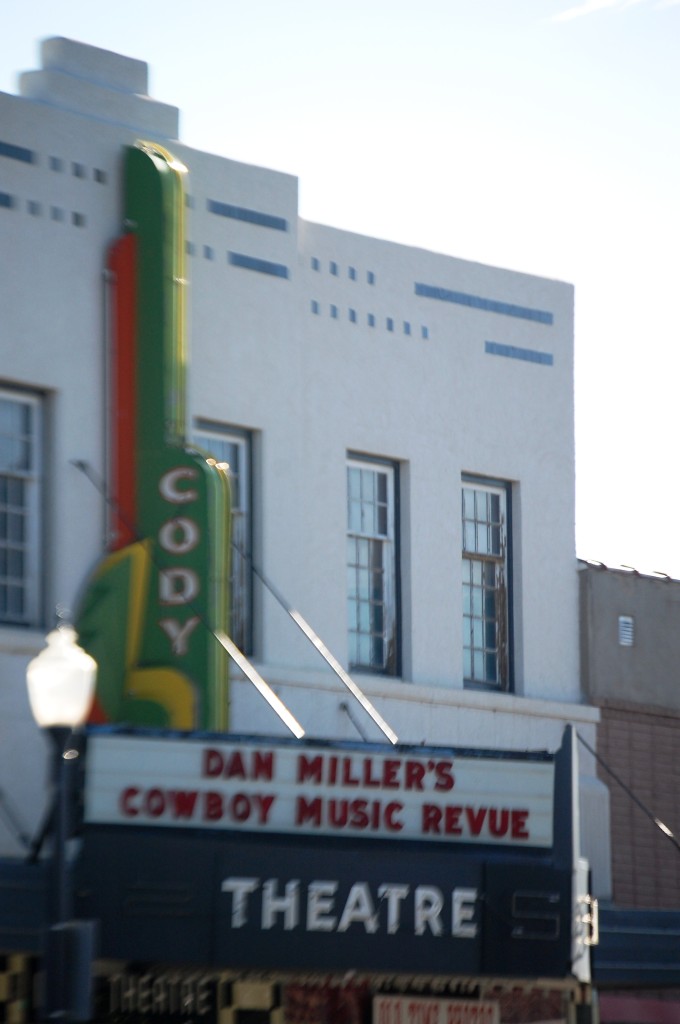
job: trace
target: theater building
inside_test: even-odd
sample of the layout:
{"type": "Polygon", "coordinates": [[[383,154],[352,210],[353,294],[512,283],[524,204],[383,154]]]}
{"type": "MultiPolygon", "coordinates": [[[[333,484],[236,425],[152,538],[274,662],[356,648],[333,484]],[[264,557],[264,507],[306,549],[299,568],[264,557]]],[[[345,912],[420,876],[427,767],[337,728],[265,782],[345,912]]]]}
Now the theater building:
{"type": "MultiPolygon", "coordinates": [[[[202,1016],[230,1020],[247,1011],[293,1021],[374,1019],[381,1023],[562,1020],[589,1007],[587,896],[610,896],[608,792],[594,770],[598,711],[583,702],[579,681],[578,592],[574,545],[573,292],[569,285],[329,228],[299,218],[296,177],[187,148],[178,137],[178,110],[148,97],[146,64],[66,39],[43,42],[40,69],[20,75],[18,96],[0,95],[0,238],[6,271],[2,278],[0,611],[1,853],[19,859],[43,812],[46,748],[27,707],[25,674],[61,604],[72,610],[81,640],[100,665],[96,701],[83,760],[84,824],[74,875],[78,916],[99,921],[96,1013],[105,1019],[202,1016]]],[[[1,933],[9,957],[36,952],[37,938],[20,938],[1,933]]]]}

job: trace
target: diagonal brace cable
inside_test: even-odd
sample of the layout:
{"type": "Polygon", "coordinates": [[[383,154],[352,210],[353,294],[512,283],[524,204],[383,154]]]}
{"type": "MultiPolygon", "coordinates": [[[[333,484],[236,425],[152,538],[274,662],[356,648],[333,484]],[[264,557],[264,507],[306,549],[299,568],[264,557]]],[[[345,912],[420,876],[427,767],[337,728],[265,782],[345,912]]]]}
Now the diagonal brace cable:
{"type": "Polygon", "coordinates": [[[678,852],[680,852],[680,844],[669,827],[657,817],[653,813],[637,796],[633,791],[596,751],[586,742],[577,730],[576,732],[577,738],[603,768],[614,780],[641,811],[671,842],[678,852]]]}
{"type": "Polygon", "coordinates": [[[257,566],[251,556],[244,553],[238,546],[237,551],[248,560],[254,573],[316,649],[329,666],[393,746],[399,742],[398,737],[371,702],[352,679],[304,617],[297,610],[293,608],[282,594],[257,566]]]}

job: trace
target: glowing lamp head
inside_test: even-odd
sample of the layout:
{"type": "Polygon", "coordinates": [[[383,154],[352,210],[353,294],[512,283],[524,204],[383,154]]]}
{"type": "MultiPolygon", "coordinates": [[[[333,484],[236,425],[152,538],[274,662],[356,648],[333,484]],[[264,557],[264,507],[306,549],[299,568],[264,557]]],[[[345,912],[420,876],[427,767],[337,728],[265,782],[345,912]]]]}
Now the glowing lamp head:
{"type": "Polygon", "coordinates": [[[27,683],[30,706],[36,722],[42,729],[59,726],[75,728],[84,723],[89,713],[93,700],[97,668],[96,663],[77,643],[77,634],[72,627],[63,625],[47,635],[47,647],[29,663],[27,670],[27,683]]]}

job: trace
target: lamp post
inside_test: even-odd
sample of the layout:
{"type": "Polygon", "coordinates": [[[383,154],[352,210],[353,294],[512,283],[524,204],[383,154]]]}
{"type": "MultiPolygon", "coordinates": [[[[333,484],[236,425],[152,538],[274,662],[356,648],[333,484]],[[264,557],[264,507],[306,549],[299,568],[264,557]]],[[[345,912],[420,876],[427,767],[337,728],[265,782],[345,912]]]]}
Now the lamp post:
{"type": "Polygon", "coordinates": [[[73,966],[70,953],[78,939],[74,929],[71,885],[67,861],[68,817],[68,763],[78,757],[78,751],[70,748],[69,741],[74,730],[85,722],[92,704],[96,675],[96,662],[76,643],[76,631],[71,627],[63,624],[47,635],[47,647],[28,664],[27,683],[30,706],[36,722],[50,737],[53,755],[52,781],[53,785],[52,827],[53,839],[50,878],[50,924],[45,961],[45,1016],[52,1020],[82,1019],[74,1008],[76,993],[73,966]]]}

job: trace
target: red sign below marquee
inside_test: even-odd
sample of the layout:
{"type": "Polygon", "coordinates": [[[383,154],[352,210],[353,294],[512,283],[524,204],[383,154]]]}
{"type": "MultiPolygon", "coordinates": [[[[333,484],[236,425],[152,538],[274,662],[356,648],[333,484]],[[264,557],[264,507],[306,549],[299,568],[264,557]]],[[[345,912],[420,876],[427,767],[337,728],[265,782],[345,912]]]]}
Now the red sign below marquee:
{"type": "Polygon", "coordinates": [[[373,999],[373,1024],[500,1024],[500,1007],[498,1002],[425,998],[410,995],[401,997],[393,996],[380,996],[373,999]]]}

